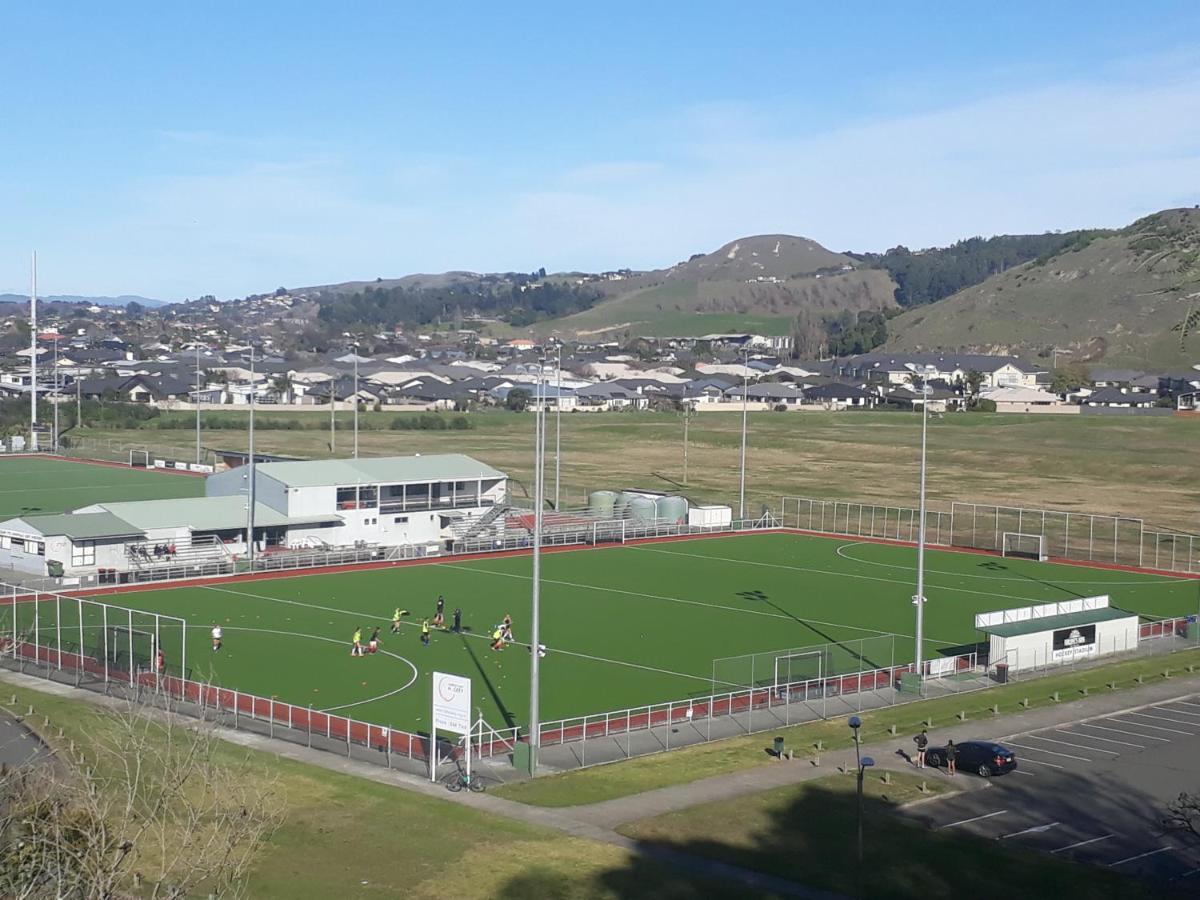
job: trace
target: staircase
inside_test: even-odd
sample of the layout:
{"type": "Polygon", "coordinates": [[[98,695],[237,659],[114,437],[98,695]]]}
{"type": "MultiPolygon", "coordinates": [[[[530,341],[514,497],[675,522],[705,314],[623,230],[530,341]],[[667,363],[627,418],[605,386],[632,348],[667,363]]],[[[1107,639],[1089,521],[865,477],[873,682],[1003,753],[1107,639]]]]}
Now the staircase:
{"type": "MultiPolygon", "coordinates": [[[[461,520],[448,528],[454,541],[468,540],[482,536],[498,519],[503,519],[511,508],[507,504],[501,503],[493,506],[483,515],[477,518],[461,520]]],[[[499,531],[503,530],[504,524],[501,520],[499,531]]]]}

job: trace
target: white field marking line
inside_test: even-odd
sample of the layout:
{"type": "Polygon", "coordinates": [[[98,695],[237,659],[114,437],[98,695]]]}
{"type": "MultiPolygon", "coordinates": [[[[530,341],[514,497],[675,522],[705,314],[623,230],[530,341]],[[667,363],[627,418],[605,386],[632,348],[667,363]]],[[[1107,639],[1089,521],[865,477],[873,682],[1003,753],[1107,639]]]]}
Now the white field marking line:
{"type": "Polygon", "coordinates": [[[1200,723],[1187,720],[1182,720],[1176,719],[1166,716],[1159,716],[1141,712],[1130,712],[1129,715],[1153,719],[1161,721],[1166,721],[1181,725],[1188,725],[1192,727],[1200,727],[1200,723]]]}
{"type": "Polygon", "coordinates": [[[1003,840],[1028,834],[1037,833],[1043,833],[1062,824],[1058,821],[1036,826],[1032,826],[1023,830],[1001,835],[996,840],[1003,840]]]}
{"type": "Polygon", "coordinates": [[[949,823],[944,825],[938,826],[935,830],[943,830],[958,826],[975,822],[1006,814],[1008,810],[1001,810],[949,823]]]}
{"type": "Polygon", "coordinates": [[[1164,738],[1139,732],[1113,728],[1094,724],[1087,722],[1073,723],[1074,727],[1084,727],[1108,731],[1114,733],[1120,733],[1131,736],[1136,736],[1142,739],[1148,739],[1157,741],[1170,743],[1171,739],[1164,738]]]}
{"type": "Polygon", "coordinates": [[[1200,868],[1194,868],[1178,876],[1180,879],[1185,878],[1189,878],[1199,873],[1200,873],[1200,868]]]}
{"type": "MultiPolygon", "coordinates": [[[[912,581],[835,571],[806,567],[694,554],[688,554],[662,550],[651,547],[636,546],[628,548],[637,551],[700,559],[709,561],[733,563],[826,575],[838,578],[848,578],[873,581],[902,586],[912,586],[912,581]]],[[[938,585],[937,590],[945,592],[968,594],[1017,600],[1037,603],[1040,598],[996,593],[992,591],[981,591],[938,585]]]]}
{"type": "Polygon", "coordinates": [[[1051,851],[1051,854],[1057,854],[1062,852],[1096,843],[1112,838],[1116,835],[1111,833],[1106,835],[1078,841],[1051,851]]]}
{"type": "MultiPolygon", "coordinates": [[[[399,688],[374,697],[346,704],[317,709],[320,712],[331,712],[380,700],[402,692],[410,687],[417,679],[419,675],[417,667],[408,659],[393,652],[381,648],[379,652],[407,664],[412,671],[412,676],[406,684],[399,688]]],[[[325,636],[315,635],[299,632],[292,632],[243,626],[223,626],[225,630],[232,631],[263,633],[294,637],[301,637],[343,645],[349,642],[325,636]]],[[[217,687],[222,690],[231,690],[227,688],[217,687]]],[[[300,704],[288,704],[296,707],[300,704]]]]}
{"type": "Polygon", "coordinates": [[[1080,737],[1137,748],[1145,749],[1145,745],[1140,744],[1081,733],[1069,731],[1064,729],[1055,729],[1056,733],[1080,737]]]}
{"type": "Polygon", "coordinates": [[[1043,737],[1037,734],[1029,734],[1024,736],[1027,739],[1033,739],[1074,747],[1078,749],[1093,750],[1111,754],[1117,757],[1121,755],[1119,751],[1115,751],[1087,746],[1061,740],[1043,737]]]}
{"type": "MultiPolygon", "coordinates": [[[[314,609],[342,614],[359,618],[378,619],[379,615],[349,610],[342,610],[304,602],[211,586],[203,586],[205,589],[314,609]]],[[[712,684],[712,676],[701,676],[650,667],[625,661],[584,654],[558,647],[553,647],[555,652],[623,666],[657,672],[699,681],[712,684]]],[[[462,636],[490,641],[486,634],[471,632],[459,632],[462,636]]],[[[416,622],[402,622],[404,626],[418,627],[416,622]]],[[[512,645],[528,647],[527,643],[513,642],[512,645]]]]}
{"type": "MultiPolygon", "coordinates": [[[[1145,574],[1144,579],[1126,581],[1118,580],[1054,580],[1052,584],[1073,585],[1130,586],[1147,586],[1151,584],[1186,582],[1194,580],[1182,577],[1145,574]]],[[[881,567],[911,571],[911,566],[892,564],[857,558],[841,551],[858,546],[880,546],[875,541],[861,541],[843,544],[835,550],[836,554],[849,561],[881,567]]],[[[995,576],[979,574],[953,572],[945,570],[931,569],[927,567],[925,573],[943,574],[955,577],[985,579],[992,581],[1026,581],[1029,579],[1019,576],[995,576]]],[[[932,547],[935,551],[940,548],[932,547]]]]}
{"type": "MultiPolygon", "coordinates": [[[[596,585],[541,578],[542,583],[597,591],[672,602],[741,614],[748,614],[826,626],[843,628],[864,632],[872,636],[889,636],[893,633],[840,623],[823,621],[778,613],[773,613],[747,608],[732,607],[701,601],[639,592],[596,585]]],[[[451,563],[435,563],[435,565],[445,568],[462,570],[475,573],[527,580],[531,580],[531,576],[518,573],[501,572],[493,570],[451,563]]],[[[895,636],[915,639],[913,635],[897,634],[895,636]]]]}
{"type": "Polygon", "coordinates": [[[1032,747],[1018,743],[1009,741],[1008,743],[1013,746],[1033,752],[1043,753],[1056,756],[1068,758],[1080,761],[1091,762],[1091,759],[1061,752],[1046,749],[1034,746],[1032,747]]]}
{"type": "MultiPolygon", "coordinates": [[[[1116,718],[1115,716],[1110,719],[1121,724],[1152,729],[1185,736],[1195,736],[1196,732],[1191,732],[1159,726],[1141,722],[1130,723],[1122,719],[1116,718]]],[[[1140,715],[1135,712],[1128,715],[1140,715]]]]}
{"type": "MultiPolygon", "coordinates": [[[[1021,757],[1019,764],[1031,763],[1034,764],[1062,770],[1066,768],[1063,765],[1025,757],[1021,757]]],[[[1021,774],[1031,774],[1029,773],[1021,773],[1019,768],[1016,771],[1021,774]]]]}
{"type": "Polygon", "coordinates": [[[1129,857],[1107,864],[1110,868],[1168,851],[1173,850],[1174,847],[1166,846],[1129,857]]]}

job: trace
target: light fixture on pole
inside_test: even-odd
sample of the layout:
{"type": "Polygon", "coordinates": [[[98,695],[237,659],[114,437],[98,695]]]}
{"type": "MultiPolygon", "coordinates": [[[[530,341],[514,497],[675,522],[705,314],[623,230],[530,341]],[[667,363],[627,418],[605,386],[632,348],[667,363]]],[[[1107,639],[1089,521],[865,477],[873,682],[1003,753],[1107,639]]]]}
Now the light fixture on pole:
{"type": "Polygon", "coordinates": [[[848,721],[848,725],[852,729],[856,755],[857,795],[858,816],[857,829],[857,855],[860,868],[863,862],[864,853],[863,826],[864,813],[863,802],[863,787],[865,770],[876,765],[872,757],[860,755],[861,741],[859,731],[863,721],[857,716],[851,716],[848,721]]]}
{"type": "Polygon", "coordinates": [[[543,519],[544,485],[545,421],[544,360],[539,360],[536,387],[535,422],[534,515],[532,558],[532,570],[530,662],[530,705],[528,735],[529,753],[529,771],[532,776],[536,770],[538,753],[540,746],[540,569],[543,519]]]}
{"type": "Polygon", "coordinates": [[[354,404],[353,427],[353,456],[356,460],[359,454],[358,449],[358,413],[359,399],[358,394],[359,386],[358,363],[358,345],[356,341],[354,345],[354,359],[353,363],[354,371],[353,380],[354,396],[353,400],[354,404]]]}
{"type": "Polygon", "coordinates": [[[748,366],[749,346],[743,348],[744,356],[742,420],[741,431],[740,476],[739,507],[739,519],[745,520],[746,466],[748,403],[748,366]]]}
{"type": "Polygon", "coordinates": [[[930,378],[937,373],[937,369],[931,365],[905,364],[907,368],[920,380],[922,399],[922,421],[920,467],[918,542],[916,595],[912,598],[916,609],[915,645],[914,656],[914,672],[918,691],[923,672],[923,659],[924,621],[923,610],[925,602],[924,589],[924,570],[926,535],[926,495],[928,407],[932,391],[929,384],[930,378]]]}

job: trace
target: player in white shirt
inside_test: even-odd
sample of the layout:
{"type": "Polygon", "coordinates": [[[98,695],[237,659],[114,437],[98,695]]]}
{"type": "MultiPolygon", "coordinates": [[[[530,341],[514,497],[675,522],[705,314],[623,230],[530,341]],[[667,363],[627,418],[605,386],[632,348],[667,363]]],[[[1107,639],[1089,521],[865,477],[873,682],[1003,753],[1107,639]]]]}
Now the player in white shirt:
{"type": "Polygon", "coordinates": [[[214,652],[219,651],[222,647],[222,628],[218,625],[214,624],[211,631],[212,641],[212,648],[214,652]]]}

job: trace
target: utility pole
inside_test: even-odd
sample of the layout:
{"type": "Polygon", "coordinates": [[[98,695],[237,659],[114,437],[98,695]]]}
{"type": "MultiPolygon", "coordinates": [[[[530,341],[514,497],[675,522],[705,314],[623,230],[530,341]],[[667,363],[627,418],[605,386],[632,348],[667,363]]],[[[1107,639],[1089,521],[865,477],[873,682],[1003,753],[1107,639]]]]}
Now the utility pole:
{"type": "Polygon", "coordinates": [[[76,424],[76,429],[82,429],[83,425],[81,399],[81,374],[77,368],[74,375],[76,387],[76,403],[77,407],[76,424]]]}
{"type": "Polygon", "coordinates": [[[33,250],[31,268],[30,325],[31,334],[30,340],[31,408],[30,414],[31,422],[30,448],[33,452],[38,450],[37,423],[38,419],[37,398],[37,355],[38,347],[37,308],[37,253],[33,250]]]}
{"type": "Polygon", "coordinates": [[[683,485],[688,486],[688,465],[689,443],[689,426],[693,411],[689,405],[685,404],[682,415],[683,421],[683,485]]]}
{"type": "Polygon", "coordinates": [[[538,401],[535,410],[534,528],[533,533],[531,615],[529,742],[531,775],[536,770],[540,739],[540,576],[543,509],[545,430],[544,405],[545,401],[544,378],[544,360],[540,360],[536,390],[538,401]]]}
{"type": "Polygon", "coordinates": [[[336,455],[336,423],[335,419],[336,403],[336,375],[332,375],[329,381],[330,423],[330,445],[331,455],[336,455]]]}
{"type": "Polygon", "coordinates": [[[56,328],[55,337],[53,362],[54,368],[53,413],[52,452],[57,453],[59,445],[59,394],[60,380],[58,362],[58,356],[59,336],[56,328]]]}
{"type": "Polygon", "coordinates": [[[908,368],[921,379],[922,405],[922,419],[919,498],[919,516],[916,595],[912,600],[916,608],[914,670],[919,682],[923,674],[924,586],[926,530],[926,492],[928,408],[931,392],[929,381],[932,374],[936,373],[936,369],[930,365],[918,366],[908,364],[908,368]]]}
{"type": "Polygon", "coordinates": [[[254,396],[256,388],[255,382],[254,349],[252,344],[250,350],[250,391],[248,396],[249,402],[249,429],[247,469],[247,558],[251,572],[254,565],[254,537],[255,476],[254,423],[254,396]]]}

